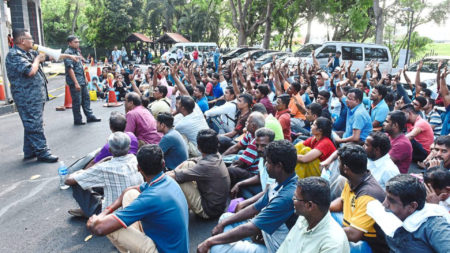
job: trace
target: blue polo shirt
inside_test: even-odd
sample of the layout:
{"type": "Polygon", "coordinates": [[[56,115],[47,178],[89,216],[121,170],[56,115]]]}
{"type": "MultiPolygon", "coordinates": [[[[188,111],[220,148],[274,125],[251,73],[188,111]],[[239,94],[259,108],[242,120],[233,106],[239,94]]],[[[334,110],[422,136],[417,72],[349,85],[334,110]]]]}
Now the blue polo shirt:
{"type": "Polygon", "coordinates": [[[371,133],[372,129],[372,122],[370,117],[367,111],[364,107],[362,103],[353,108],[354,109],[348,109],[347,111],[346,124],[346,129],[344,133],[343,138],[351,137],[353,133],[353,129],[357,129],[361,130],[360,137],[360,141],[365,141],[366,137],[371,133]]]}
{"type": "Polygon", "coordinates": [[[222,87],[221,88],[220,83],[216,84],[218,85],[213,86],[213,94],[214,98],[219,98],[224,95],[222,87]]]}
{"type": "Polygon", "coordinates": [[[208,99],[207,100],[206,96],[203,96],[202,98],[197,101],[198,106],[199,106],[203,113],[208,110],[209,110],[208,99]]]}
{"type": "Polygon", "coordinates": [[[251,220],[254,225],[263,231],[263,235],[265,240],[265,244],[268,249],[268,252],[276,252],[279,246],[284,239],[289,231],[296,222],[297,217],[294,213],[294,208],[292,198],[296,189],[297,176],[294,172],[293,175],[280,184],[276,183],[276,182],[270,185],[263,196],[254,204],[254,208],[259,211],[258,215],[251,220]]]}
{"type": "Polygon", "coordinates": [[[141,221],[145,234],[153,240],[159,253],[170,252],[176,253],[189,251],[189,246],[188,223],[189,219],[188,206],[186,200],[182,191],[178,184],[171,178],[165,175],[161,171],[150,183],[144,182],[140,187],[141,194],[128,206],[120,211],[116,211],[113,215],[125,228],[137,221],[141,221]]]}
{"type": "Polygon", "coordinates": [[[389,112],[389,108],[384,99],[382,99],[371,111],[371,116],[372,122],[376,120],[377,121],[381,124],[384,122],[389,112]]]}

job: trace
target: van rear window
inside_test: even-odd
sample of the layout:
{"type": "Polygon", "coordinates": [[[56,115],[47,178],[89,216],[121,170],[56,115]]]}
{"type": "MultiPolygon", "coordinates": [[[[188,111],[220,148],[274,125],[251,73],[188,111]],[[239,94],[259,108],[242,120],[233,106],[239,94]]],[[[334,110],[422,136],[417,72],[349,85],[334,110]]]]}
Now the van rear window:
{"type": "Polygon", "coordinates": [[[389,61],[388,53],[386,49],[384,48],[369,48],[365,47],[364,49],[365,61],[375,60],[376,61],[381,62],[385,62],[389,61]]]}
{"type": "Polygon", "coordinates": [[[342,59],[345,60],[362,61],[363,59],[362,47],[356,47],[342,46],[342,59]]]}

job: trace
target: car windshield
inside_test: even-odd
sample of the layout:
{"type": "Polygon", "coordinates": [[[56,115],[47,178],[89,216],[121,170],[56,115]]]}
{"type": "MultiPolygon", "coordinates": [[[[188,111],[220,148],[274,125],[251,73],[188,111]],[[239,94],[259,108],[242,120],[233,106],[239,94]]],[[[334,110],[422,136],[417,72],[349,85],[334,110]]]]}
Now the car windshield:
{"type": "MultiPolygon", "coordinates": [[[[428,73],[437,73],[437,70],[438,64],[441,59],[431,58],[427,59],[424,59],[423,62],[423,66],[421,70],[421,72],[428,73]]],[[[419,66],[420,61],[418,61],[409,66],[407,70],[412,72],[416,72],[417,70],[418,64],[419,66]]],[[[443,66],[441,67],[445,67],[449,62],[449,59],[442,59],[443,61],[443,66]]]]}
{"type": "Polygon", "coordinates": [[[307,57],[311,54],[312,50],[314,50],[321,46],[320,44],[309,44],[304,46],[296,52],[295,51],[295,56],[298,57],[307,57]]]}
{"type": "Polygon", "coordinates": [[[270,53],[270,51],[263,51],[265,50],[261,51],[255,52],[252,54],[252,58],[256,59],[265,54],[270,53]]]}
{"type": "Polygon", "coordinates": [[[257,61],[264,61],[268,59],[270,59],[274,56],[277,56],[278,59],[279,56],[277,55],[280,55],[280,52],[272,52],[274,53],[269,53],[262,56],[258,58],[257,57],[257,61]]]}
{"type": "Polygon", "coordinates": [[[243,48],[239,48],[235,49],[231,51],[224,55],[225,56],[230,56],[234,55],[234,54],[242,49],[243,48]]]}

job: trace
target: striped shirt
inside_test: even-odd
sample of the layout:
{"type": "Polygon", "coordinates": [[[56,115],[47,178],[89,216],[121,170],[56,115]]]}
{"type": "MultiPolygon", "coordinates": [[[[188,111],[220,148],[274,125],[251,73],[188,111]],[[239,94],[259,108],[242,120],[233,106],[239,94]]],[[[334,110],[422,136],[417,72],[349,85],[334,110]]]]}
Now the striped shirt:
{"type": "Polygon", "coordinates": [[[245,149],[239,159],[243,162],[248,166],[247,170],[254,174],[258,174],[258,167],[259,159],[257,149],[255,143],[256,138],[254,138],[252,134],[248,131],[247,133],[244,137],[240,142],[240,143],[245,149]]]}
{"type": "Polygon", "coordinates": [[[433,128],[434,136],[440,136],[440,135],[442,128],[442,120],[440,115],[433,109],[426,115],[426,119],[428,122],[432,127],[435,126],[434,130],[433,128]]]}
{"type": "Polygon", "coordinates": [[[75,181],[84,189],[95,187],[104,187],[104,204],[102,204],[102,210],[103,210],[114,202],[121,194],[125,189],[131,186],[140,185],[143,181],[142,175],[138,172],[137,165],[137,160],[135,156],[131,154],[127,154],[126,156],[114,157],[111,160],[96,164],[90,168],[74,175],[75,181]]]}

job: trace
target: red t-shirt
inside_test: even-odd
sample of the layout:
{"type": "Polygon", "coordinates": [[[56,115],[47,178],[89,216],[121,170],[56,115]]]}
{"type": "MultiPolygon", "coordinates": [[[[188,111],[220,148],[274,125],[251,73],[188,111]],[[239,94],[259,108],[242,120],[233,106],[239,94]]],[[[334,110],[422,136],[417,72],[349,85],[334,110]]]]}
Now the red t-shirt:
{"type": "Polygon", "coordinates": [[[196,60],[198,59],[198,55],[199,55],[198,51],[194,51],[193,54],[193,59],[196,60]]]}
{"type": "Polygon", "coordinates": [[[287,140],[291,141],[291,134],[290,113],[289,109],[287,109],[276,113],[276,117],[280,123],[281,126],[283,131],[284,139],[287,140]]]}
{"type": "Polygon", "coordinates": [[[319,150],[322,154],[319,158],[320,162],[326,160],[335,150],[336,152],[336,148],[333,143],[328,137],[323,137],[321,140],[317,141],[316,140],[314,136],[309,138],[303,142],[303,145],[310,147],[311,149],[315,149],[319,150]]]}
{"type": "Polygon", "coordinates": [[[421,131],[418,135],[416,135],[414,139],[419,143],[420,143],[425,150],[429,153],[430,151],[430,147],[434,140],[434,134],[433,129],[432,129],[430,124],[425,120],[418,116],[415,121],[414,125],[408,124],[407,127],[408,132],[411,132],[414,128],[418,128],[422,130],[421,131]]]}
{"type": "Polygon", "coordinates": [[[213,84],[210,82],[208,82],[205,88],[205,92],[207,96],[212,96],[213,84]]]}

